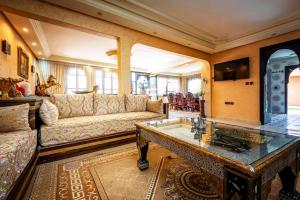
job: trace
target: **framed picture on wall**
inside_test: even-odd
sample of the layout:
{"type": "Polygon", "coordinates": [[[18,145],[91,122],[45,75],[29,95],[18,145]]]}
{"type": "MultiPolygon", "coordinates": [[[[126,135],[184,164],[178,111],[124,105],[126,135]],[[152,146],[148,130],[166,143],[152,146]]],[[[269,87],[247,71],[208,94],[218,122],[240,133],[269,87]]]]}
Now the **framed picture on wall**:
{"type": "Polygon", "coordinates": [[[25,53],[21,47],[18,47],[18,75],[23,78],[26,79],[28,79],[29,65],[29,58],[27,54],[25,53]]]}

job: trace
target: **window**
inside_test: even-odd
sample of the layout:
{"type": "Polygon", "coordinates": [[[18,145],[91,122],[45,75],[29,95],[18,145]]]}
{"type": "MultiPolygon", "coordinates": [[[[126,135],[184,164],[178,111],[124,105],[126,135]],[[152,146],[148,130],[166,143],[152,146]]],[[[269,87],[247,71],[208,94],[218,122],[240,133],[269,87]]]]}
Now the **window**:
{"type": "Polygon", "coordinates": [[[176,93],[180,91],[180,79],[176,77],[168,77],[158,76],[157,79],[157,92],[159,96],[165,95],[169,93],[176,93]]]}
{"type": "Polygon", "coordinates": [[[74,91],[78,91],[87,90],[87,76],[85,72],[82,68],[76,67],[72,67],[67,70],[67,94],[71,94],[74,91]]]}
{"type": "Polygon", "coordinates": [[[135,72],[131,72],[131,93],[133,94],[137,94],[137,88],[136,77],[136,73],[135,72]]]}
{"type": "Polygon", "coordinates": [[[117,94],[118,92],[118,79],[116,70],[102,69],[95,69],[94,74],[95,85],[99,85],[97,86],[99,87],[97,93],[113,94],[117,94]]]}
{"type": "Polygon", "coordinates": [[[201,79],[199,78],[189,78],[187,84],[188,87],[187,88],[188,92],[190,92],[194,94],[199,93],[201,89],[201,79]]]}

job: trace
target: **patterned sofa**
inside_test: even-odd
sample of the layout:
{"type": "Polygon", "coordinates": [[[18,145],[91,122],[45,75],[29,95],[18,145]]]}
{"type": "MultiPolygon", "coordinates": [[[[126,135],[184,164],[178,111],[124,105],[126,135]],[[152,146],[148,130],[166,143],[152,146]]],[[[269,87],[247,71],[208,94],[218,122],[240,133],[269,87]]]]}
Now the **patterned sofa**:
{"type": "Polygon", "coordinates": [[[154,119],[162,119],[167,117],[163,112],[163,105],[162,101],[150,101],[147,95],[125,95],[121,96],[117,95],[93,94],[81,94],[79,95],[54,95],[51,97],[51,101],[58,108],[59,118],[57,122],[49,126],[42,124],[40,132],[40,140],[41,146],[48,147],[62,144],[75,143],[82,140],[94,138],[126,132],[133,132],[135,129],[135,123],[137,122],[154,119]]]}
{"type": "Polygon", "coordinates": [[[29,105],[27,104],[17,106],[3,107],[0,108],[0,124],[1,128],[0,133],[0,199],[6,199],[18,181],[22,173],[24,174],[25,169],[29,164],[35,156],[37,144],[37,130],[31,130],[29,126],[28,119],[29,105]]]}

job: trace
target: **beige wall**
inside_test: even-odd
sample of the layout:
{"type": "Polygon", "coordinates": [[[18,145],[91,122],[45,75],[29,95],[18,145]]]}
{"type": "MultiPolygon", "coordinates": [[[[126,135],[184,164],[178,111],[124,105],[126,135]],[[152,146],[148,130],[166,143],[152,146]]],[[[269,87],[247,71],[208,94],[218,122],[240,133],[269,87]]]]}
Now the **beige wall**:
{"type": "Polygon", "coordinates": [[[28,80],[31,85],[31,89],[33,93],[34,92],[35,74],[31,72],[31,65],[33,65],[35,61],[35,59],[33,55],[32,55],[30,51],[14,30],[6,20],[3,16],[4,15],[0,14],[0,41],[5,40],[6,40],[10,43],[11,47],[11,55],[4,54],[1,50],[0,55],[0,77],[4,77],[5,78],[9,77],[16,78],[20,78],[17,74],[17,69],[18,51],[18,47],[21,47],[26,53],[29,57],[29,78],[28,80]]]}
{"type": "Polygon", "coordinates": [[[212,81],[212,117],[242,120],[257,123],[259,123],[260,119],[259,115],[260,109],[260,101],[259,90],[260,86],[259,79],[260,70],[259,61],[259,48],[287,41],[295,39],[300,38],[300,30],[293,32],[264,40],[260,41],[247,45],[214,54],[211,57],[211,63],[212,69],[214,64],[244,57],[250,57],[250,78],[233,81],[222,81],[216,82],[212,81]],[[255,85],[248,86],[244,85],[246,81],[253,81],[255,85]],[[235,105],[225,105],[223,101],[233,101],[235,105]]]}

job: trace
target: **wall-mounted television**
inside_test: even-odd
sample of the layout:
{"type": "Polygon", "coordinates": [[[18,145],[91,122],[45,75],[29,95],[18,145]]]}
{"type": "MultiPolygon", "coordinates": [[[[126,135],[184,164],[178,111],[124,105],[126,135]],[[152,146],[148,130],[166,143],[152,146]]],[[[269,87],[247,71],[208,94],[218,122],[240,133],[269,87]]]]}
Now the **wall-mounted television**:
{"type": "Polygon", "coordinates": [[[248,57],[240,59],[217,64],[214,65],[214,81],[233,80],[242,79],[246,79],[250,77],[249,70],[249,57],[248,57]]]}

